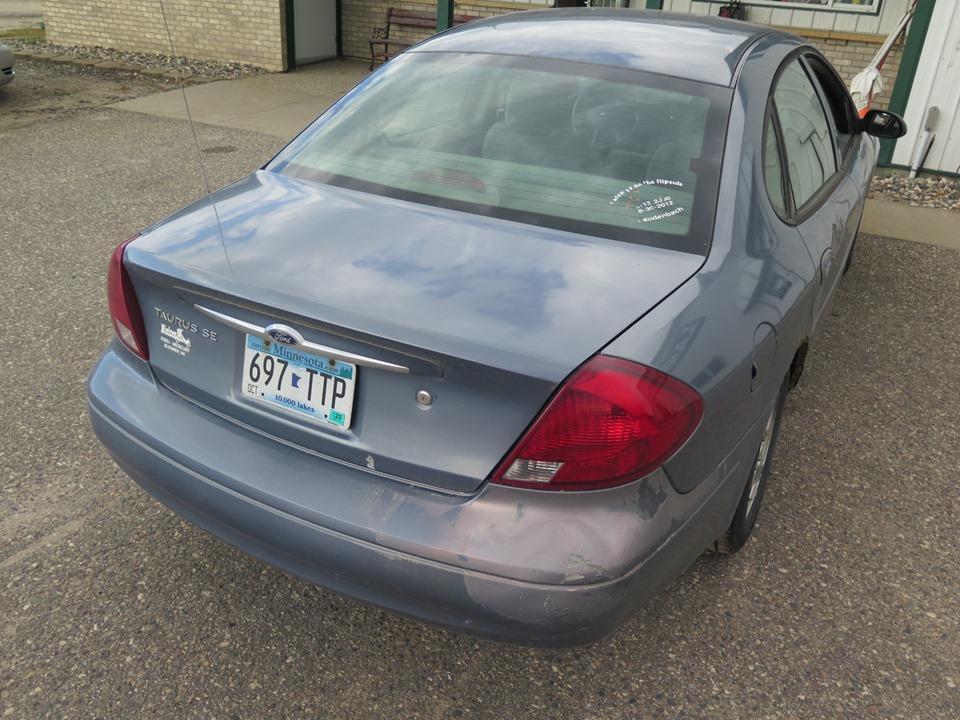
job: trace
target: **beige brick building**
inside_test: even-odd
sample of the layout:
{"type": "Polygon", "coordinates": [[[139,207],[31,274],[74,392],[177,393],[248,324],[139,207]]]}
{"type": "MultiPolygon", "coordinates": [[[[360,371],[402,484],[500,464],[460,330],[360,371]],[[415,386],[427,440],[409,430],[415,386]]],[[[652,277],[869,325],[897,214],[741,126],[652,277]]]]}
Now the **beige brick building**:
{"type": "MultiPolygon", "coordinates": [[[[383,24],[388,7],[394,6],[435,13],[436,3],[410,0],[339,0],[337,15],[332,14],[335,0],[163,0],[176,54],[216,60],[246,62],[276,71],[286,70],[297,63],[289,39],[299,16],[315,9],[307,4],[330,2],[331,13],[322,31],[333,34],[339,55],[369,60],[369,41],[373,27],[383,24]]],[[[813,4],[796,0],[746,0],[748,20],[779,26],[807,37],[829,57],[847,81],[868,64],[910,0],[814,0],[813,4]]],[[[43,5],[49,41],[67,45],[87,45],[168,54],[171,50],[158,0],[44,0],[43,5]]],[[[550,1],[559,4],[582,4],[582,0],[459,0],[455,5],[457,13],[483,17],[521,10],[547,8],[550,1]]],[[[593,0],[594,4],[619,5],[627,7],[659,7],[669,11],[701,15],[718,13],[718,3],[704,0],[593,0]]],[[[899,69],[901,48],[897,45],[884,68],[885,91],[875,104],[886,106],[899,69]]],[[[429,31],[411,32],[394,28],[390,36],[414,42],[426,36],[429,31]]]]}
{"type": "MultiPolygon", "coordinates": [[[[365,59],[369,59],[369,40],[372,28],[383,25],[388,7],[399,7],[432,12],[436,11],[436,2],[412,2],[408,0],[342,0],[342,47],[344,56],[365,59]]],[[[487,17],[512,12],[534,9],[544,9],[548,6],[541,0],[464,0],[455,2],[456,13],[477,17],[487,17]]],[[[391,37],[414,42],[425,38],[428,34],[401,30],[391,33],[391,37]]]]}
{"type": "MultiPolygon", "coordinates": [[[[163,0],[175,54],[198,58],[249,63],[277,71],[286,70],[285,0],[163,0]]],[[[172,54],[159,0],[44,0],[42,5],[49,42],[63,45],[91,45],[129,51],[172,54]]]]}
{"type": "MultiPolygon", "coordinates": [[[[828,57],[847,82],[871,61],[895,23],[902,15],[908,0],[873,0],[879,12],[871,14],[869,0],[855,11],[841,12],[827,6],[819,10],[793,10],[792,7],[811,8],[810,4],[792,3],[788,0],[758,0],[756,4],[746,6],[747,20],[773,25],[805,37],[828,57]]],[[[382,23],[389,6],[429,11],[435,11],[435,3],[414,2],[407,0],[342,0],[342,52],[347,57],[369,59],[369,36],[372,28],[382,23]]],[[[458,0],[455,4],[456,12],[468,15],[485,17],[510,12],[548,7],[548,0],[458,0]]],[[[644,0],[597,0],[592,4],[639,8],[662,6],[662,10],[688,14],[717,14],[718,5],[704,0],[665,0],[659,3],[648,3],[644,0]]],[[[899,69],[902,42],[894,47],[883,68],[885,91],[876,98],[875,106],[886,107],[899,69]]],[[[400,32],[395,37],[415,41],[426,37],[426,33],[400,32]]],[[[565,3],[561,0],[558,4],[584,4],[575,2],[565,3]]]]}
{"type": "MultiPolygon", "coordinates": [[[[881,36],[867,36],[824,31],[807,30],[800,34],[817,47],[832,63],[847,83],[861,70],[870,63],[885,38],[881,36]]],[[[884,90],[874,98],[873,107],[885,108],[889,103],[892,89],[899,71],[902,51],[902,39],[893,48],[885,63],[881,74],[884,82],[884,90]]]]}

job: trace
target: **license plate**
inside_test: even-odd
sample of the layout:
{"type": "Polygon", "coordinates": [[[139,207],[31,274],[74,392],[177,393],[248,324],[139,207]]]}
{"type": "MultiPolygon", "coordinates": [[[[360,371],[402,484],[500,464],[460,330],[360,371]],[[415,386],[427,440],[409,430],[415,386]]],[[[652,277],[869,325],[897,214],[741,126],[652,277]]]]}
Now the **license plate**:
{"type": "Polygon", "coordinates": [[[241,389],[244,396],[303,415],[321,423],[345,429],[350,427],[356,378],[356,367],[351,364],[265,340],[257,336],[247,335],[245,345],[241,389]]]}

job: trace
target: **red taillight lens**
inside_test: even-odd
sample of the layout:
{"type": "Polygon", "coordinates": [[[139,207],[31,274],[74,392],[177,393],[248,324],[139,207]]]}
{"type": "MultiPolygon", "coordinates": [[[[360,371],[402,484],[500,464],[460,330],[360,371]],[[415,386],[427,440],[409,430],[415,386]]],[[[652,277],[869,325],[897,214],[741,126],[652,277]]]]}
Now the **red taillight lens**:
{"type": "Polygon", "coordinates": [[[109,310],[116,335],[126,347],[145,360],[149,359],[148,349],[142,316],[132,284],[123,264],[123,256],[127,245],[138,236],[134,236],[120,244],[114,251],[109,263],[107,286],[109,310]]]}
{"type": "Polygon", "coordinates": [[[660,467],[689,437],[699,424],[703,411],[702,399],[697,392],[685,384],[654,369],[622,359],[597,355],[569,378],[493,474],[493,482],[527,488],[562,490],[583,490],[604,488],[633,481],[660,467]]]}

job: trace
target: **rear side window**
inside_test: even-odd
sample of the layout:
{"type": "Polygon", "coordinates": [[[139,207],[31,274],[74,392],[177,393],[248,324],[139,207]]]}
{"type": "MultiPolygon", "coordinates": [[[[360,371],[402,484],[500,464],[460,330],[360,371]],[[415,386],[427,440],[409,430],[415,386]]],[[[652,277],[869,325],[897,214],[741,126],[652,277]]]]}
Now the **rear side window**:
{"type": "Polygon", "coordinates": [[[705,255],[712,228],[729,97],[728,89],[620,68],[523,57],[425,52],[406,54],[392,61],[363,88],[332,108],[317,124],[279,155],[268,169],[317,182],[488,216],[705,255]]]}
{"type": "Polygon", "coordinates": [[[780,75],[774,93],[774,99],[783,135],[788,171],[795,207],[800,208],[818,191],[837,170],[834,143],[826,113],[814,86],[797,58],[790,62],[780,75]]]}
{"type": "Polygon", "coordinates": [[[786,215],[786,198],[784,188],[783,168],[781,160],[779,143],[772,115],[768,115],[765,125],[763,158],[764,166],[764,177],[766,186],[771,203],[781,216],[786,215]]]}
{"type": "Polygon", "coordinates": [[[845,158],[854,145],[854,141],[856,137],[857,115],[851,98],[846,88],[836,75],[818,56],[806,56],[806,61],[813,72],[822,90],[836,130],[839,154],[841,158],[845,158]]]}

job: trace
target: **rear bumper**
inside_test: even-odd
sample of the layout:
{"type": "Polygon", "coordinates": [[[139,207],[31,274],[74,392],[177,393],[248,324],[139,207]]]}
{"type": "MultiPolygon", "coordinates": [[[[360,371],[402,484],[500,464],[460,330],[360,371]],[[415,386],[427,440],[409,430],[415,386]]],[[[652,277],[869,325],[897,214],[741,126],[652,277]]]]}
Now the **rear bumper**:
{"type": "Polygon", "coordinates": [[[438,626],[511,642],[557,646],[587,643],[602,637],[687,568],[727,522],[743,485],[729,472],[724,480],[716,472],[691,493],[678,496],[662,474],[623,488],[593,493],[541,493],[489,485],[468,498],[418,488],[306,453],[214,415],[156,384],[147,366],[113,344],[94,369],[88,387],[90,418],[97,435],[119,464],[143,489],[191,522],[256,557],[315,584],[438,626]]]}

